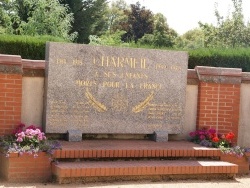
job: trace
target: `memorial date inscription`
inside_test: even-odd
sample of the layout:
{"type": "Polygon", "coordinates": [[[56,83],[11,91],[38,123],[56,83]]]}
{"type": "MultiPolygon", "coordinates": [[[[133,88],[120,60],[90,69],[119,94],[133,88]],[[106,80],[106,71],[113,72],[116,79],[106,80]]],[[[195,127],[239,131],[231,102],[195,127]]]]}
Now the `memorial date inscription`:
{"type": "Polygon", "coordinates": [[[156,130],[166,131],[171,134],[179,134],[182,130],[184,118],[185,97],[187,77],[187,63],[188,57],[186,52],[182,52],[159,50],[131,49],[124,48],[57,43],[47,43],[46,50],[46,77],[45,110],[44,114],[45,120],[45,131],[49,133],[66,133],[69,129],[79,130],[83,133],[132,134],[151,134],[156,130]]]}

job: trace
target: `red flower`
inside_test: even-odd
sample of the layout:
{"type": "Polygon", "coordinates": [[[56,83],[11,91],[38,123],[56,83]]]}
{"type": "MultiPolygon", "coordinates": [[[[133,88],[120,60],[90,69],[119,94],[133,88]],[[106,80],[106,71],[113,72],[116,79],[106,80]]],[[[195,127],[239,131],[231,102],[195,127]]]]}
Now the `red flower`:
{"type": "Polygon", "coordinates": [[[225,139],[226,137],[226,140],[231,141],[233,139],[234,139],[235,136],[234,133],[230,132],[226,135],[225,139]]]}
{"type": "Polygon", "coordinates": [[[14,135],[23,131],[23,129],[25,126],[25,124],[21,123],[17,126],[17,128],[12,131],[13,136],[14,135]]]}
{"type": "Polygon", "coordinates": [[[219,143],[219,138],[218,137],[214,137],[212,140],[212,141],[217,143],[218,141],[219,143]]]}
{"type": "MultiPolygon", "coordinates": [[[[29,129],[36,130],[38,128],[34,125],[31,125],[29,126],[25,129],[29,129]]],[[[39,128],[39,130],[40,130],[40,129],[39,128]]]]}
{"type": "Polygon", "coordinates": [[[212,133],[209,135],[210,139],[212,139],[217,136],[216,133],[212,133]]]}

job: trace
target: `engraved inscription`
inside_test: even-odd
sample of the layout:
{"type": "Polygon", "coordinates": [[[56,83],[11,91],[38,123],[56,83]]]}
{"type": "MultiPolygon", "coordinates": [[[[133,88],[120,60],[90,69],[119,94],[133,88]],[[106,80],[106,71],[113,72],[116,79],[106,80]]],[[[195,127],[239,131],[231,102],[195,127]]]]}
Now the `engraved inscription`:
{"type": "Polygon", "coordinates": [[[58,64],[62,65],[67,63],[66,59],[61,58],[57,58],[56,60],[56,64],[58,64]]]}
{"type": "Polygon", "coordinates": [[[146,69],[149,67],[146,62],[146,59],[144,58],[126,57],[107,56],[106,56],[102,56],[97,58],[95,56],[93,59],[93,64],[104,67],[123,68],[140,69],[146,69]]]}
{"type": "Polygon", "coordinates": [[[162,130],[173,134],[178,132],[182,129],[185,101],[185,93],[187,73],[187,53],[161,50],[133,49],[73,44],[54,43],[53,42],[47,44],[49,54],[46,58],[46,77],[46,85],[48,86],[45,93],[46,103],[45,124],[47,132],[56,133],[65,133],[70,129],[80,130],[84,133],[91,133],[124,134],[128,133],[143,134],[150,134],[157,130],[162,130]]]}
{"type": "Polygon", "coordinates": [[[58,124],[63,124],[69,122],[69,119],[65,114],[69,112],[70,110],[71,114],[70,117],[71,117],[70,121],[73,123],[83,123],[83,125],[87,125],[88,121],[89,106],[88,102],[81,101],[79,102],[75,102],[73,105],[69,106],[65,101],[61,100],[53,100],[55,101],[51,101],[50,108],[51,108],[50,111],[51,115],[49,119],[48,117],[48,122],[58,124]]]}
{"type": "Polygon", "coordinates": [[[88,100],[89,104],[91,104],[93,108],[97,110],[99,112],[103,112],[107,111],[107,107],[96,99],[92,94],[90,90],[89,92],[89,90],[87,87],[85,94],[85,95],[88,100]]]}
{"type": "Polygon", "coordinates": [[[180,105],[163,103],[164,104],[150,104],[148,110],[147,118],[149,119],[153,119],[162,120],[166,121],[166,123],[173,124],[179,124],[182,116],[182,109],[180,105]]]}

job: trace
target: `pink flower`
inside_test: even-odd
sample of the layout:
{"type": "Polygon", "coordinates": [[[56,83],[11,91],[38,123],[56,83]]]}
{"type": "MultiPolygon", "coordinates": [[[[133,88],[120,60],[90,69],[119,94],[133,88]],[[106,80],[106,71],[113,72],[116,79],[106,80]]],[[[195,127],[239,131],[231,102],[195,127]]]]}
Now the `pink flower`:
{"type": "Polygon", "coordinates": [[[40,134],[41,132],[41,130],[39,129],[37,129],[35,130],[36,134],[40,134]]]}
{"type": "Polygon", "coordinates": [[[205,136],[204,135],[200,135],[200,140],[204,140],[205,138],[205,136]]]}
{"type": "Polygon", "coordinates": [[[16,136],[17,137],[25,138],[23,137],[25,137],[25,133],[23,132],[19,132],[21,133],[17,133],[16,136]]]}
{"type": "Polygon", "coordinates": [[[35,131],[31,129],[30,133],[28,133],[32,136],[35,136],[36,134],[36,132],[35,131]]]}
{"type": "Polygon", "coordinates": [[[26,135],[31,135],[31,132],[34,130],[30,129],[26,129],[25,132],[26,135]]]}
{"type": "Polygon", "coordinates": [[[221,135],[221,139],[225,139],[225,135],[223,135],[225,134],[221,135]]]}
{"type": "Polygon", "coordinates": [[[42,135],[38,135],[38,140],[41,141],[43,140],[43,136],[42,135]]]}
{"type": "Polygon", "coordinates": [[[19,137],[18,137],[16,141],[18,142],[22,142],[23,140],[23,138],[19,137]]]}

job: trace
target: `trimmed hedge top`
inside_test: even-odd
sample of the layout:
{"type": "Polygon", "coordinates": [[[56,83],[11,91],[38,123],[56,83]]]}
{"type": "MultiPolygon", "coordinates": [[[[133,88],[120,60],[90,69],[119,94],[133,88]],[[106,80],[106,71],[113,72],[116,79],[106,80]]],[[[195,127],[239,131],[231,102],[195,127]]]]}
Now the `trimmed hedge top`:
{"type": "Polygon", "coordinates": [[[19,55],[24,59],[44,60],[45,58],[45,51],[46,43],[47,41],[62,42],[68,42],[63,39],[55,37],[49,36],[31,36],[11,35],[7,35],[3,34],[5,35],[0,35],[0,53],[5,54],[15,55],[19,55]]]}
{"type": "MultiPolygon", "coordinates": [[[[199,48],[201,49],[189,50],[188,53],[189,55],[188,68],[192,69],[196,66],[208,66],[217,67],[238,68],[242,68],[242,72],[250,72],[250,48],[219,49],[210,48],[212,49],[206,48],[199,48]]],[[[35,37],[30,36],[10,35],[0,35],[0,53],[4,54],[19,55],[24,59],[45,60],[45,47],[47,41],[62,42],[70,42],[63,39],[50,36],[33,36],[35,37]]]]}
{"type": "Polygon", "coordinates": [[[196,66],[207,66],[218,67],[237,68],[242,68],[243,73],[244,72],[250,72],[250,48],[237,48],[231,49],[233,48],[227,49],[210,49],[204,48],[202,49],[190,50],[189,53],[189,59],[188,66],[191,70],[192,69],[196,66]]]}

